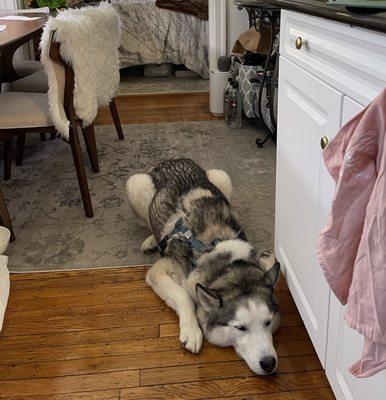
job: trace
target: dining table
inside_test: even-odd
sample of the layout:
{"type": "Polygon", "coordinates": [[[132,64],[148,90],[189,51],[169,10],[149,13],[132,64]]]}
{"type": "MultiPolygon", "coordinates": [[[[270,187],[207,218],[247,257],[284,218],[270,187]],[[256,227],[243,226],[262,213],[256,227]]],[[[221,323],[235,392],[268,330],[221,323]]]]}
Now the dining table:
{"type": "Polygon", "coordinates": [[[3,75],[3,81],[12,82],[20,78],[13,66],[13,57],[17,49],[32,39],[38,39],[40,36],[44,25],[47,19],[47,15],[39,13],[15,13],[2,11],[0,14],[0,25],[6,25],[5,29],[0,31],[0,62],[3,75]],[[19,17],[27,17],[29,18],[24,20],[8,19],[3,19],[10,16],[19,17]]]}

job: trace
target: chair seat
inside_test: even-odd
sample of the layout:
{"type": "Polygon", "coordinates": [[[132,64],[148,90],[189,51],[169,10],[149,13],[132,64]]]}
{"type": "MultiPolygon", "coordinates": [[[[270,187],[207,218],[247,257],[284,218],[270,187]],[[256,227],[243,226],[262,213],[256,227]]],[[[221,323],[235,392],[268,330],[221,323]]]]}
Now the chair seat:
{"type": "Polygon", "coordinates": [[[0,131],[3,129],[26,128],[43,127],[52,125],[49,109],[47,94],[39,93],[7,92],[0,95],[0,131]]]}
{"type": "Polygon", "coordinates": [[[13,92],[25,92],[42,93],[46,93],[48,90],[48,80],[46,74],[43,69],[39,71],[34,73],[23,78],[19,79],[15,81],[10,84],[10,90],[13,92]]]}
{"type": "Polygon", "coordinates": [[[19,76],[24,77],[30,75],[43,69],[43,68],[42,64],[38,61],[32,60],[23,60],[25,61],[21,61],[14,63],[13,67],[19,76]]]}

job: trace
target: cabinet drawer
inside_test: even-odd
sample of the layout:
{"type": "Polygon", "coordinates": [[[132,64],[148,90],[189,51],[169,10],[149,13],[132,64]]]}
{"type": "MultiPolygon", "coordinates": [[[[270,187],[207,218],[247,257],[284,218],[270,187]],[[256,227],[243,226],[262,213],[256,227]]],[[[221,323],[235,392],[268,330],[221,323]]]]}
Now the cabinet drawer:
{"type": "Polygon", "coordinates": [[[287,58],[340,91],[363,104],[367,104],[386,87],[386,34],[371,31],[341,23],[290,11],[282,11],[280,53],[287,58]],[[296,38],[301,38],[302,42],[300,49],[296,48],[296,38]]]}

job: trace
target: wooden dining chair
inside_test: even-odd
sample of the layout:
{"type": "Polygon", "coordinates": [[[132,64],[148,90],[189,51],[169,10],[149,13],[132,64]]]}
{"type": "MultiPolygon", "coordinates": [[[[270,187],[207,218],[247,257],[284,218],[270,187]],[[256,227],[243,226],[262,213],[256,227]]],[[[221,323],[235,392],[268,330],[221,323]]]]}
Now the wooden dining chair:
{"type": "MultiPolygon", "coordinates": [[[[46,93],[7,92],[0,95],[0,136],[4,141],[4,178],[9,180],[11,173],[12,137],[16,136],[20,145],[18,151],[24,147],[25,133],[30,132],[57,132],[52,122],[48,102],[48,97],[46,93]]],[[[74,81],[74,72],[71,66],[67,65],[60,55],[60,44],[51,40],[49,56],[58,68],[58,86],[64,88],[63,109],[70,124],[69,129],[69,140],[85,213],[87,217],[93,217],[93,211],[86,174],[82,158],[82,153],[78,133],[78,122],[74,109],[73,101],[74,81]]],[[[92,124],[86,128],[82,128],[83,135],[93,171],[99,172],[94,129],[92,124]]],[[[17,154],[17,157],[22,157],[22,154],[17,154]]]]}
{"type": "MultiPolygon", "coordinates": [[[[44,70],[40,70],[30,75],[17,80],[11,83],[9,87],[11,92],[22,92],[45,93],[48,91],[48,80],[44,70]]],[[[110,111],[117,134],[119,139],[123,141],[124,136],[119,114],[116,103],[116,99],[114,98],[110,101],[109,107],[110,111]]]]}
{"type": "MultiPolygon", "coordinates": [[[[16,92],[46,93],[48,90],[48,78],[44,70],[39,70],[33,74],[11,82],[9,86],[10,91],[16,92]]],[[[102,23],[113,25],[110,31],[114,32],[114,28],[119,24],[119,17],[115,18],[111,16],[109,12],[106,13],[107,10],[103,10],[103,7],[94,7],[68,11],[71,15],[70,19],[74,18],[85,21],[85,17],[89,22],[94,16],[87,15],[89,10],[94,10],[97,14],[102,15],[102,23]]],[[[113,96],[108,104],[116,131],[120,140],[124,140],[124,135],[115,99],[113,96]]],[[[16,165],[21,165],[24,150],[23,149],[25,141],[25,136],[19,138],[17,146],[17,152],[16,165]]],[[[57,18],[49,20],[45,29],[51,29],[47,27],[51,20],[56,20],[61,17],[59,15],[57,18]]],[[[45,140],[45,133],[41,133],[41,139],[45,140]]],[[[117,45],[116,41],[113,39],[111,46],[117,45]]],[[[93,41],[90,42],[90,48],[93,44],[93,41]]],[[[75,43],[71,45],[75,47],[75,52],[76,50],[75,43]]],[[[83,40],[89,40],[89,38],[85,39],[83,36],[83,40]]],[[[47,48],[46,43],[43,47],[47,48]]],[[[94,129],[91,126],[89,130],[94,129]]],[[[116,65],[117,70],[118,72],[118,65],[116,65]]],[[[115,76],[113,72],[111,76],[115,76]]],[[[92,32],[89,33],[92,37],[92,32]]]]}
{"type": "MultiPolygon", "coordinates": [[[[48,81],[45,72],[42,70],[33,74],[12,82],[9,89],[13,92],[21,92],[42,93],[46,93],[48,90],[48,81]]],[[[119,114],[116,103],[115,98],[113,98],[110,103],[109,106],[110,111],[117,134],[120,140],[124,140],[124,136],[119,114]]],[[[25,142],[25,137],[19,140],[17,144],[17,152],[16,165],[21,165],[24,151],[23,147],[25,142]]],[[[45,138],[45,133],[41,133],[41,138],[44,142],[45,138]]]]}
{"type": "Polygon", "coordinates": [[[1,224],[10,230],[11,234],[10,240],[11,242],[15,240],[15,237],[11,220],[6,203],[6,202],[2,193],[1,188],[0,190],[0,220],[1,224]]]}
{"type": "MultiPolygon", "coordinates": [[[[6,134],[5,150],[6,172],[10,174],[11,168],[9,161],[11,159],[9,137],[17,136],[20,146],[18,150],[18,160],[22,159],[22,150],[26,133],[31,131],[38,132],[60,132],[62,138],[70,143],[85,212],[88,217],[94,216],[78,135],[78,126],[81,125],[88,155],[94,172],[99,171],[94,128],[92,123],[97,114],[98,106],[110,103],[119,84],[119,54],[118,50],[120,31],[119,14],[111,4],[103,2],[96,7],[88,7],[63,11],[54,18],[49,18],[44,27],[41,42],[41,61],[48,73],[49,88],[48,93],[9,92],[0,94],[0,133],[6,134]],[[94,58],[95,50],[99,56],[94,58]],[[81,23],[84,29],[78,29],[81,23]]],[[[117,112],[114,100],[109,106],[112,111],[117,112]]]]}

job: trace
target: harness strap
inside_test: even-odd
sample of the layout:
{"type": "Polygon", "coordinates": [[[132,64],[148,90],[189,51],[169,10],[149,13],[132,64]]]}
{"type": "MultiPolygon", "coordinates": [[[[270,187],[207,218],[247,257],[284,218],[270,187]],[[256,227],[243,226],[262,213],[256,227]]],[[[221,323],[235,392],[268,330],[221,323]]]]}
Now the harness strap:
{"type": "Polygon", "coordinates": [[[158,244],[158,249],[162,256],[167,246],[168,241],[178,234],[182,233],[186,241],[191,244],[192,248],[199,252],[205,252],[209,250],[206,245],[195,237],[192,230],[183,225],[183,221],[181,217],[176,222],[174,227],[171,233],[166,235],[158,244]]]}
{"type": "MultiPolygon", "coordinates": [[[[217,238],[212,241],[211,246],[206,246],[203,242],[199,240],[194,236],[193,231],[189,228],[183,225],[183,221],[181,217],[176,222],[174,227],[172,231],[168,234],[158,243],[157,247],[159,252],[163,256],[169,240],[178,235],[182,233],[184,240],[190,243],[192,249],[199,253],[203,253],[211,251],[221,240],[217,238]]],[[[242,234],[242,229],[240,229],[235,238],[237,238],[242,234]]],[[[196,259],[191,260],[193,265],[196,265],[196,259]]]]}

